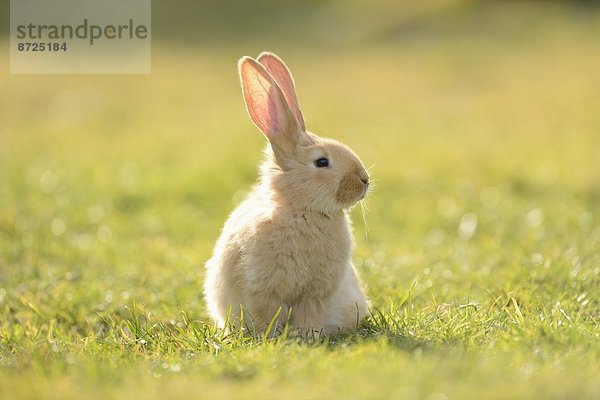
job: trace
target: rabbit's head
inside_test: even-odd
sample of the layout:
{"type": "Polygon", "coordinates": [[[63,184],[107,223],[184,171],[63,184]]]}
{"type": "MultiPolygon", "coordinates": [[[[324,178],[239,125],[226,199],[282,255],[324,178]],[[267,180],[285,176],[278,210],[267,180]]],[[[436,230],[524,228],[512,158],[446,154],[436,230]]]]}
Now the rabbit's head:
{"type": "Polygon", "coordinates": [[[272,53],[263,53],[255,60],[249,57],[242,58],[239,62],[239,70],[243,94],[247,110],[252,120],[271,143],[267,150],[267,160],[263,166],[262,179],[271,185],[277,199],[299,209],[306,209],[327,214],[335,213],[351,206],[365,197],[369,184],[369,176],[356,154],[346,146],[334,140],[323,138],[306,131],[304,120],[298,104],[293,78],[283,61],[272,53]]]}

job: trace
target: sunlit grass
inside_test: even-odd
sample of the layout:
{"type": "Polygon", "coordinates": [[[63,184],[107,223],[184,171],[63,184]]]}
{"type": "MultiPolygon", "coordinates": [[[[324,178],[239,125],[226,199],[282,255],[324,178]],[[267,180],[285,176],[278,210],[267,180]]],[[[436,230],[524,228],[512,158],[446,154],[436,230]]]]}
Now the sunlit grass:
{"type": "Polygon", "coordinates": [[[328,51],[327,55],[304,47],[275,49],[293,69],[309,130],[347,142],[373,170],[376,187],[364,206],[352,210],[357,246],[354,259],[373,303],[373,315],[361,331],[320,341],[286,337],[267,339],[220,332],[208,321],[201,295],[203,267],[226,216],[254,183],[264,140],[247,119],[240,96],[234,62],[243,50],[255,55],[264,48],[194,51],[157,44],[153,50],[153,74],[135,77],[96,77],[0,76],[0,396],[8,398],[187,398],[192,397],[279,398],[597,398],[600,394],[600,340],[598,290],[600,286],[600,113],[600,57],[597,25],[559,19],[512,43],[495,31],[482,35],[397,39],[328,51]]]}

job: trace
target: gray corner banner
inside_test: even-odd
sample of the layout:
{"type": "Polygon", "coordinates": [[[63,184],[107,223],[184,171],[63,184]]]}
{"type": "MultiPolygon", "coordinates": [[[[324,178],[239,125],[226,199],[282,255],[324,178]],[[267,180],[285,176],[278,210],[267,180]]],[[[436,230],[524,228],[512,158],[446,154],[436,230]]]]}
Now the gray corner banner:
{"type": "Polygon", "coordinates": [[[10,72],[14,74],[149,74],[151,69],[151,0],[10,0],[10,72]]]}

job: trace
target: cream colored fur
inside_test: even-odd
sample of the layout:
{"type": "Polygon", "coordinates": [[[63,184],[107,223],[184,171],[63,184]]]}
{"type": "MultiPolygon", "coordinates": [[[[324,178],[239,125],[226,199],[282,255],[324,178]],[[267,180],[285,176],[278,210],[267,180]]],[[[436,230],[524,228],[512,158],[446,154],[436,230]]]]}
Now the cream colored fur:
{"type": "Polygon", "coordinates": [[[350,220],[346,210],[365,196],[368,189],[368,175],[356,154],[341,143],[306,132],[294,89],[294,81],[284,63],[272,53],[262,53],[257,60],[245,57],[239,64],[244,99],[251,118],[269,140],[259,182],[245,200],[233,212],[225,224],[211,259],[206,263],[207,273],[204,290],[209,313],[222,328],[228,321],[238,327],[243,309],[245,327],[262,331],[274,320],[276,329],[287,323],[305,333],[316,332],[327,334],[354,330],[368,312],[368,303],[351,260],[353,242],[350,220]],[[325,168],[317,168],[314,161],[325,156],[331,165],[325,168]]]}

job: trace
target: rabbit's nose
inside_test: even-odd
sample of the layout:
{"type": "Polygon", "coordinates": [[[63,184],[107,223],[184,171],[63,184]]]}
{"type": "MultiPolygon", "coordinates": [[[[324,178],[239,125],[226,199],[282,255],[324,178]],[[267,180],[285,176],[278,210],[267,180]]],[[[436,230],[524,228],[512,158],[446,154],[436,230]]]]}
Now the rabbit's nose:
{"type": "Polygon", "coordinates": [[[368,186],[369,182],[369,176],[365,169],[363,168],[362,168],[357,171],[357,174],[359,178],[363,183],[366,186],[368,186]]]}
{"type": "Polygon", "coordinates": [[[369,183],[369,175],[365,169],[363,168],[359,168],[356,172],[357,177],[359,178],[365,187],[368,187],[369,183]]]}

